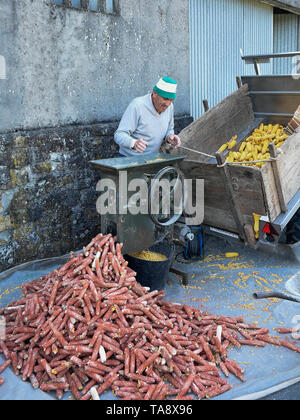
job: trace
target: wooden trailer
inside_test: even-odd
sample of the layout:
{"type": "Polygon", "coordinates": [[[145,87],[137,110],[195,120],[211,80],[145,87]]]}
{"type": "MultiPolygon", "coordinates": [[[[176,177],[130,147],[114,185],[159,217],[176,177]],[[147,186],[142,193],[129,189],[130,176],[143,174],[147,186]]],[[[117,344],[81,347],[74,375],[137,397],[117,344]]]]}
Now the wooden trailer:
{"type": "Polygon", "coordinates": [[[265,164],[262,168],[226,163],[226,153],[217,152],[222,145],[236,135],[238,136],[238,144],[234,150],[238,149],[242,141],[246,138],[262,123],[279,123],[286,126],[300,103],[299,83],[290,76],[253,76],[243,78],[243,84],[239,89],[186,128],[180,134],[182,145],[188,148],[202,152],[211,156],[204,156],[191,152],[187,152],[187,157],[180,165],[185,177],[191,179],[205,179],[205,213],[204,225],[225,232],[230,233],[254,247],[257,241],[254,230],[254,214],[266,216],[272,224],[281,214],[289,212],[289,204],[300,188],[300,132],[294,134],[288,138],[280,149],[270,148],[272,161],[265,164]]]}

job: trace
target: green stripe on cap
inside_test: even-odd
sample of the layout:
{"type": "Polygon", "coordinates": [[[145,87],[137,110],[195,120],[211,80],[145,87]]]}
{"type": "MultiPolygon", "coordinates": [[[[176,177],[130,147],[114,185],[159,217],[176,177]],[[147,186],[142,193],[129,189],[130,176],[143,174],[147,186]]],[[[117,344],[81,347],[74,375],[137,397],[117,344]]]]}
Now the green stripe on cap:
{"type": "Polygon", "coordinates": [[[168,77],[164,77],[162,80],[167,83],[173,84],[177,85],[177,82],[174,80],[168,77]]]}
{"type": "Polygon", "coordinates": [[[171,93],[164,91],[156,87],[155,85],[154,90],[159,96],[169,99],[175,99],[176,97],[176,93],[171,93]]]}
{"type": "Polygon", "coordinates": [[[154,91],[159,95],[165,98],[171,99],[175,99],[176,97],[177,86],[177,82],[169,77],[165,77],[159,80],[159,81],[154,88],[154,91]]]}

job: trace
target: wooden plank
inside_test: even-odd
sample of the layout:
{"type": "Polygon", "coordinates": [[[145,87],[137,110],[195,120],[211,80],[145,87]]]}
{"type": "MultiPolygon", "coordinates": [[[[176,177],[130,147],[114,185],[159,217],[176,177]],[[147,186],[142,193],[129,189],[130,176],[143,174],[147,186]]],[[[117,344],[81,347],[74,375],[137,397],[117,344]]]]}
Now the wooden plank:
{"type": "Polygon", "coordinates": [[[285,203],[289,203],[289,202],[297,192],[300,187],[300,167],[299,163],[300,157],[300,133],[294,133],[291,137],[287,139],[283,145],[279,150],[280,154],[277,162],[278,170],[280,175],[283,194],[284,199],[285,203]]]}
{"type": "Polygon", "coordinates": [[[262,186],[263,180],[261,172],[258,168],[254,167],[246,167],[235,165],[229,165],[229,169],[231,180],[232,185],[234,190],[237,195],[241,214],[245,216],[249,216],[251,219],[253,213],[264,215],[267,215],[267,208],[264,195],[262,186]]]}
{"type": "Polygon", "coordinates": [[[226,160],[222,152],[216,152],[216,156],[219,169],[221,176],[223,182],[227,193],[227,197],[239,234],[242,239],[245,240],[247,239],[245,235],[244,228],[243,218],[241,213],[237,195],[236,190],[233,186],[231,179],[230,171],[229,167],[226,163],[226,160]]]}
{"type": "MultiPolygon", "coordinates": [[[[209,110],[197,120],[183,130],[179,134],[183,146],[203,152],[214,156],[215,152],[219,149],[221,145],[230,139],[230,138],[246,129],[253,122],[254,117],[251,100],[248,94],[248,86],[245,85],[214,107],[209,110]]],[[[206,162],[210,158],[204,158],[199,155],[189,154],[188,159],[206,162]]]]}
{"type": "Polygon", "coordinates": [[[206,98],[204,101],[203,99],[203,105],[205,113],[206,112],[208,112],[210,108],[208,102],[206,98]]]}
{"type": "Polygon", "coordinates": [[[280,203],[278,197],[276,183],[273,170],[270,163],[268,163],[262,167],[261,171],[263,179],[263,183],[262,185],[266,204],[267,208],[267,212],[270,222],[272,222],[280,215],[281,211],[280,203]]]}
{"type": "MultiPolygon", "coordinates": [[[[278,198],[280,206],[282,212],[286,213],[287,212],[287,208],[284,197],[282,187],[281,179],[278,167],[277,160],[273,160],[271,163],[271,168],[272,166],[276,186],[278,198]]],[[[276,159],[277,159],[277,152],[273,143],[270,143],[269,147],[270,153],[271,158],[276,159]]]]}
{"type": "MultiPolygon", "coordinates": [[[[233,217],[232,211],[229,205],[225,188],[220,172],[216,165],[212,163],[200,163],[196,161],[186,160],[180,163],[180,167],[186,179],[204,179],[204,197],[205,201],[204,218],[204,224],[210,226],[217,227],[231,232],[238,233],[237,227],[233,217]]],[[[192,199],[195,200],[195,195],[192,199]]]]}
{"type": "Polygon", "coordinates": [[[261,172],[258,168],[236,166],[234,165],[227,165],[231,184],[233,190],[232,195],[238,207],[238,211],[240,215],[240,223],[239,228],[235,217],[235,212],[232,207],[232,199],[229,200],[228,185],[219,168],[213,163],[206,163],[186,160],[180,163],[180,168],[183,172],[185,177],[189,179],[204,179],[204,197],[205,201],[204,220],[205,225],[225,230],[233,233],[242,234],[246,231],[247,240],[253,247],[253,241],[250,243],[253,223],[253,213],[267,215],[267,210],[264,197],[264,192],[262,186],[263,180],[261,172]]]}
{"type": "Polygon", "coordinates": [[[278,154],[277,159],[278,177],[274,171],[270,162],[262,167],[261,171],[263,178],[263,189],[267,206],[269,219],[272,223],[284,210],[284,205],[286,206],[300,188],[300,167],[299,163],[300,153],[300,133],[296,133],[286,140],[282,147],[277,152],[278,154]],[[280,184],[282,193],[278,191],[279,186],[280,184]]]}
{"type": "Polygon", "coordinates": [[[222,229],[226,231],[238,234],[238,230],[230,208],[227,212],[225,209],[213,207],[209,207],[205,202],[205,212],[204,225],[212,227],[222,229]]]}

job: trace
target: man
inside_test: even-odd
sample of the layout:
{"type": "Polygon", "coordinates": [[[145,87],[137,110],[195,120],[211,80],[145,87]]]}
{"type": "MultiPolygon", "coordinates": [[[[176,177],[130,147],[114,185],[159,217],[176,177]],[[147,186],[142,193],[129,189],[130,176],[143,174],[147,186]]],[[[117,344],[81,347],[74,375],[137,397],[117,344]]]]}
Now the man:
{"type": "Polygon", "coordinates": [[[163,77],[153,89],[153,92],[142,97],[138,97],[131,102],[125,112],[118,128],[113,138],[120,148],[119,152],[121,156],[133,156],[158,152],[164,140],[177,149],[181,144],[180,138],[174,134],[174,108],[173,101],[176,97],[177,86],[177,82],[168,77],[163,77]]]}

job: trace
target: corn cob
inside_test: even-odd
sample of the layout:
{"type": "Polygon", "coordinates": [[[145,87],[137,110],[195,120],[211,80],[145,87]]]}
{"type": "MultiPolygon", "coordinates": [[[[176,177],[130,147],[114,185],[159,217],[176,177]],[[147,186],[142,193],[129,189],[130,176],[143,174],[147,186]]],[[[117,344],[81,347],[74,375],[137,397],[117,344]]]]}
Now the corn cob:
{"type": "Polygon", "coordinates": [[[251,163],[261,160],[270,160],[269,146],[272,141],[277,149],[281,147],[289,136],[289,135],[285,133],[283,126],[278,124],[273,125],[271,124],[265,125],[262,123],[259,127],[254,130],[248,138],[245,139],[235,151],[233,150],[237,143],[237,135],[220,147],[219,151],[223,152],[227,150],[229,151],[227,158],[227,163],[244,162],[240,165],[247,166],[255,166],[261,169],[267,162],[263,162],[251,163]]]}

